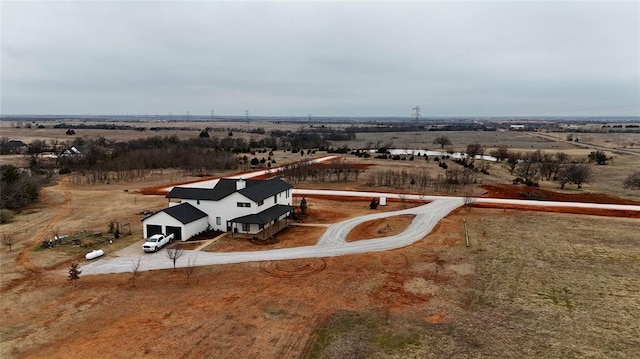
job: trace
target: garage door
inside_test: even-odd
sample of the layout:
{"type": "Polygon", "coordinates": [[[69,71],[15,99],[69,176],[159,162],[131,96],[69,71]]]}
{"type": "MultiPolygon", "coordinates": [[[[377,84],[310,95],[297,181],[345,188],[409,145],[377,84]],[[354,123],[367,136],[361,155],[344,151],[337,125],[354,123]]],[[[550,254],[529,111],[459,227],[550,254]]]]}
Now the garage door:
{"type": "Polygon", "coordinates": [[[153,235],[158,234],[162,234],[162,226],[160,225],[154,225],[148,224],[147,227],[147,236],[150,237],[153,235]]]}
{"type": "Polygon", "coordinates": [[[174,235],[174,240],[178,240],[178,241],[182,240],[182,235],[181,237],[182,229],[181,227],[166,226],[167,234],[168,235],[173,233],[174,235]]]}

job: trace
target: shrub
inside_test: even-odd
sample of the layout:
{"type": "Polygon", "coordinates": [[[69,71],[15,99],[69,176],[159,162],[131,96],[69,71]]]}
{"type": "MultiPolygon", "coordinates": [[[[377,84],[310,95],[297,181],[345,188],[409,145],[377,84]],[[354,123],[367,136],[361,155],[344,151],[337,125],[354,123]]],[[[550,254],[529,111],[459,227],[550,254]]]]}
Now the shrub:
{"type": "Polygon", "coordinates": [[[7,223],[11,221],[14,216],[14,212],[8,209],[0,209],[0,223],[7,223]]]}
{"type": "Polygon", "coordinates": [[[377,208],[379,204],[378,200],[374,198],[373,198],[370,203],[370,209],[377,209],[377,208]]]}
{"type": "Polygon", "coordinates": [[[625,180],[623,184],[624,188],[639,190],[640,190],[640,170],[629,175],[625,180]]]}

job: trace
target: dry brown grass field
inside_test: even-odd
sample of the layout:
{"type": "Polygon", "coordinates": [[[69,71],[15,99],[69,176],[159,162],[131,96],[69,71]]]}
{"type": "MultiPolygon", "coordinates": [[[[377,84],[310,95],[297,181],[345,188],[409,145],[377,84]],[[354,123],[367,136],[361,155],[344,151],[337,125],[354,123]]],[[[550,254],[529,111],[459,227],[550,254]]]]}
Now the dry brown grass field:
{"type": "MultiPolygon", "coordinates": [[[[132,233],[102,247],[109,258],[123,249],[141,243],[141,211],[162,209],[167,203],[164,197],[139,194],[143,188],[195,179],[168,170],[139,181],[90,186],[74,185],[63,177],[57,184],[43,189],[40,202],[0,226],[0,235],[11,234],[17,241],[10,252],[6,246],[0,252],[0,358],[168,357],[275,358],[415,358],[490,357],[636,358],[640,342],[640,282],[640,237],[637,231],[639,219],[480,208],[463,209],[445,218],[431,234],[412,246],[387,252],[331,258],[197,267],[187,284],[185,270],[163,270],[140,273],[133,286],[131,274],[82,276],[75,286],[66,279],[70,262],[84,263],[86,249],[74,247],[39,248],[38,243],[55,233],[105,232],[110,221],[130,222],[132,233]],[[465,247],[463,219],[468,223],[471,246],[465,247]]],[[[623,177],[640,169],[639,157],[607,151],[614,158],[607,166],[594,166],[594,178],[580,190],[570,185],[563,193],[603,193],[640,202],[640,194],[620,187],[623,177]]],[[[524,150],[562,151],[584,158],[591,150],[576,147],[562,139],[554,141],[520,133],[469,133],[448,133],[456,149],[476,140],[488,147],[504,144],[524,150]]],[[[371,165],[356,181],[300,182],[296,187],[396,191],[386,187],[373,188],[367,184],[367,174],[387,169],[426,169],[435,176],[441,170],[434,162],[421,159],[398,161],[359,158],[345,154],[345,161],[371,165]]],[[[245,240],[226,237],[203,249],[207,251],[259,250],[311,244],[321,236],[324,227],[291,226],[273,245],[259,246],[245,240]]],[[[309,214],[304,224],[328,224],[370,211],[368,202],[309,198],[309,214]]],[[[392,217],[386,222],[377,220],[354,228],[349,238],[353,241],[401,231],[409,222],[406,217],[392,217]]],[[[478,183],[448,195],[483,194],[482,184],[507,183],[513,178],[500,164],[494,164],[487,175],[479,175],[478,183]]],[[[398,148],[414,138],[414,134],[386,134],[398,148]]],[[[301,155],[277,150],[278,164],[301,160],[301,155]]],[[[32,132],[7,135],[3,127],[2,135],[28,142],[32,132]]],[[[556,182],[541,182],[543,189],[558,191],[556,182]]],[[[392,202],[383,211],[416,204],[392,202]]],[[[424,134],[421,142],[431,149],[432,134],[424,134]]],[[[597,146],[613,143],[605,137],[592,140],[597,146]]],[[[46,138],[68,139],[53,130],[46,138]]],[[[122,134],[122,139],[141,133],[122,134]]]]}

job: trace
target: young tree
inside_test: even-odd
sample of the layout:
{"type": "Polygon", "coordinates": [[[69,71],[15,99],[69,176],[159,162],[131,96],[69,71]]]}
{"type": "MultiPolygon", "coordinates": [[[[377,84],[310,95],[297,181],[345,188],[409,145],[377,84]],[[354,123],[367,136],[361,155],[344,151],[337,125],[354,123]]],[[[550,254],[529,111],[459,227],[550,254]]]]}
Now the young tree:
{"type": "Polygon", "coordinates": [[[442,135],[435,138],[432,143],[440,145],[442,150],[445,146],[451,146],[452,144],[451,140],[446,136],[442,135]]]}
{"type": "Polygon", "coordinates": [[[140,257],[136,257],[138,258],[132,262],[131,270],[132,276],[132,286],[134,287],[136,286],[135,283],[137,277],[140,273],[141,258],[140,257]]]}
{"type": "Polygon", "coordinates": [[[400,199],[402,206],[403,209],[407,208],[407,194],[401,193],[402,194],[398,194],[398,198],[400,199]]]}
{"type": "Polygon", "coordinates": [[[185,270],[185,272],[187,284],[190,284],[190,278],[194,272],[196,267],[197,254],[196,257],[192,258],[188,258],[187,266],[185,270]]]}
{"type": "Polygon", "coordinates": [[[464,203],[468,213],[469,212],[471,211],[471,206],[472,206],[477,202],[476,198],[472,197],[472,194],[470,193],[466,193],[464,197],[464,203]]]}
{"type": "Polygon", "coordinates": [[[307,212],[307,202],[305,197],[303,197],[300,203],[300,207],[301,213],[302,216],[306,216],[307,212]]]}
{"type": "Polygon", "coordinates": [[[81,274],[81,270],[79,268],[79,264],[77,263],[72,263],[70,267],[69,272],[68,279],[74,283],[74,287],[75,286],[80,274],[81,274]]]}
{"type": "Polygon", "coordinates": [[[7,246],[9,247],[9,251],[12,251],[12,245],[15,244],[15,240],[14,237],[9,234],[3,234],[3,236],[2,243],[7,246]]]}
{"type": "Polygon", "coordinates": [[[174,271],[176,268],[176,263],[179,258],[184,254],[184,250],[181,248],[176,247],[172,248],[167,248],[166,253],[167,257],[172,261],[174,271]]]}

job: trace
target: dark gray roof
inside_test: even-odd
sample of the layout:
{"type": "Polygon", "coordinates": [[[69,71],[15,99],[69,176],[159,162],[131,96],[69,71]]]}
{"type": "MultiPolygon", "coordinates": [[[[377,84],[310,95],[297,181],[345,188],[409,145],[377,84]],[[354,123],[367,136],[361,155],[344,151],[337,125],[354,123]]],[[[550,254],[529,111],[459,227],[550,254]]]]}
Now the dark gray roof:
{"type": "Polygon", "coordinates": [[[288,205],[283,205],[279,204],[271,207],[263,211],[258,213],[235,218],[231,222],[239,223],[256,224],[266,224],[275,219],[293,210],[295,207],[288,205]]]}
{"type": "Polygon", "coordinates": [[[10,140],[6,143],[6,147],[10,149],[14,149],[22,147],[27,147],[27,144],[19,140],[10,140]]]}
{"type": "Polygon", "coordinates": [[[204,200],[208,200],[217,201],[227,196],[229,193],[226,194],[219,191],[215,191],[214,189],[201,188],[181,187],[174,187],[166,196],[166,198],[194,199],[204,200]]]}
{"type": "Polygon", "coordinates": [[[184,203],[177,205],[166,208],[160,212],[164,212],[179,221],[183,224],[187,224],[202,218],[207,217],[207,214],[192,205],[188,203],[184,203]]]}
{"type": "Polygon", "coordinates": [[[236,190],[237,179],[222,178],[212,189],[204,188],[174,187],[166,196],[166,198],[196,199],[217,201],[222,199],[233,193],[238,192],[255,202],[260,201],[291,188],[292,186],[279,178],[275,178],[268,180],[243,180],[246,187],[240,190],[236,190]]]}

